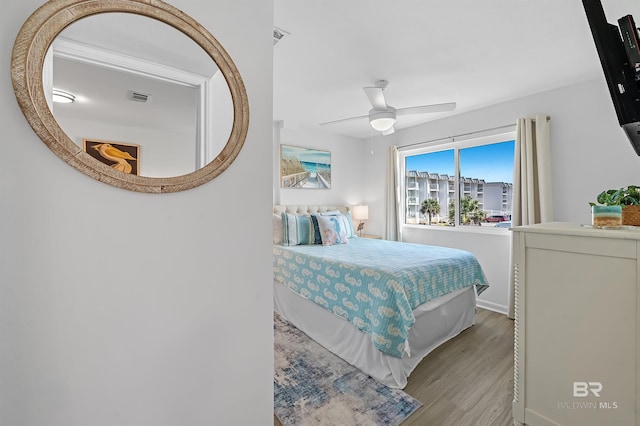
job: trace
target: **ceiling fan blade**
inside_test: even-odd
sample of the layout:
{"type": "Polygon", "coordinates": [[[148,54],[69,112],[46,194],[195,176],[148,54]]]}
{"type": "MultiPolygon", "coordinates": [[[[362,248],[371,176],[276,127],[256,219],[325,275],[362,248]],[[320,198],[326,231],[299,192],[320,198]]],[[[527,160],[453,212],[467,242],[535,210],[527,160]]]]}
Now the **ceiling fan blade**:
{"type": "Polygon", "coordinates": [[[405,115],[417,114],[430,113],[452,111],[456,108],[456,102],[452,102],[448,103],[437,104],[418,106],[414,107],[400,108],[396,109],[396,113],[398,116],[405,115]]]}
{"type": "Polygon", "coordinates": [[[364,87],[363,89],[368,98],[370,103],[375,110],[380,110],[382,111],[387,110],[387,104],[384,98],[383,92],[383,88],[379,87],[364,87]]]}
{"type": "Polygon", "coordinates": [[[321,126],[334,124],[352,121],[360,120],[364,118],[368,118],[370,116],[366,115],[362,115],[364,116],[359,116],[342,119],[326,122],[320,123],[319,125],[321,126]]]}

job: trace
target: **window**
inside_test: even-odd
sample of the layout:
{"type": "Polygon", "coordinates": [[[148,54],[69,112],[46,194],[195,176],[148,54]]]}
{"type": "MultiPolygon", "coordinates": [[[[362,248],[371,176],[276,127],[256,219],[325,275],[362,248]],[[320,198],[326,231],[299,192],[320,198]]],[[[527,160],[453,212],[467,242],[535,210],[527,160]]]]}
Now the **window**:
{"type": "Polygon", "coordinates": [[[403,202],[405,224],[424,224],[446,226],[465,226],[506,227],[511,218],[511,211],[513,187],[514,149],[514,133],[508,133],[414,149],[401,152],[402,175],[404,175],[403,202]]]}

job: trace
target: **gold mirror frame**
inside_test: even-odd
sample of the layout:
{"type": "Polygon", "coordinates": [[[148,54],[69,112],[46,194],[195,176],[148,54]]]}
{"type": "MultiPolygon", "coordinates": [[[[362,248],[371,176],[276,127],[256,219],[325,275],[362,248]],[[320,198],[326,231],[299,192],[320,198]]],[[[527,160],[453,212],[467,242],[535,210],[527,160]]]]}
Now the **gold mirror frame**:
{"type": "Polygon", "coordinates": [[[248,131],[249,119],[248,99],[242,79],[231,58],[217,40],[194,19],[170,5],[159,0],[50,0],[34,12],[25,22],[17,35],[12,54],[11,71],[15,95],[25,117],[37,135],[56,155],[81,172],[99,181],[127,190],[149,193],[167,193],[190,189],[210,181],[227,169],[237,156],[243,145],[248,131]],[[234,111],[234,120],[230,136],[222,151],[208,164],[195,172],[180,176],[165,178],[155,178],[127,174],[116,170],[92,158],[67,136],[56,121],[46,101],[42,78],[42,71],[46,54],[55,37],[67,26],[84,17],[107,12],[121,12],[138,14],[158,20],[184,33],[200,46],[214,61],[224,76],[230,89],[234,111]]]}

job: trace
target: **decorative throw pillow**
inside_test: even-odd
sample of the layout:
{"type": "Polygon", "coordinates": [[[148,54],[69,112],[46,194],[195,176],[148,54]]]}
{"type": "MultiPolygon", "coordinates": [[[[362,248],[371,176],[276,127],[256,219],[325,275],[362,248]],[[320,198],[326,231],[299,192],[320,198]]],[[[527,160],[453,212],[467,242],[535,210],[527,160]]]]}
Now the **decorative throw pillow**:
{"type": "Polygon", "coordinates": [[[312,222],[314,230],[314,244],[322,244],[322,241],[318,223],[317,217],[314,213],[314,215],[311,215],[312,222]]]}
{"type": "Polygon", "coordinates": [[[356,236],[356,233],[351,214],[350,212],[346,212],[343,216],[344,216],[348,230],[347,233],[349,238],[352,238],[356,236]]]}
{"type": "Polygon", "coordinates": [[[328,216],[318,215],[317,219],[323,245],[346,244],[349,242],[346,231],[337,216],[328,216]]]}
{"type": "Polygon", "coordinates": [[[347,238],[352,238],[356,236],[356,233],[354,228],[351,213],[347,212],[343,214],[336,210],[337,211],[325,212],[319,214],[322,216],[329,216],[336,217],[347,234],[347,238]]]}
{"type": "Polygon", "coordinates": [[[301,245],[314,244],[315,241],[312,221],[310,216],[306,215],[300,215],[300,216],[287,213],[282,213],[282,222],[283,232],[282,245],[288,246],[295,245],[301,245]]]}

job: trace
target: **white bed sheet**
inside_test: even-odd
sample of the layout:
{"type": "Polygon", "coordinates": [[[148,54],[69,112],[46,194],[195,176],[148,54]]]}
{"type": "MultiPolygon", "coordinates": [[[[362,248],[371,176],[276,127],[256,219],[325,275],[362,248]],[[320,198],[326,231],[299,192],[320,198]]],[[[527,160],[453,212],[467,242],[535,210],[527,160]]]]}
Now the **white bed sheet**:
{"type": "Polygon", "coordinates": [[[349,322],[337,316],[311,301],[303,298],[282,284],[274,280],[274,309],[296,327],[323,346],[380,382],[392,388],[404,388],[410,374],[424,357],[434,349],[474,324],[476,308],[476,292],[473,286],[462,289],[421,305],[413,311],[416,321],[410,330],[409,339],[409,355],[401,359],[390,356],[379,351],[372,345],[370,336],[358,330],[349,322]]]}

